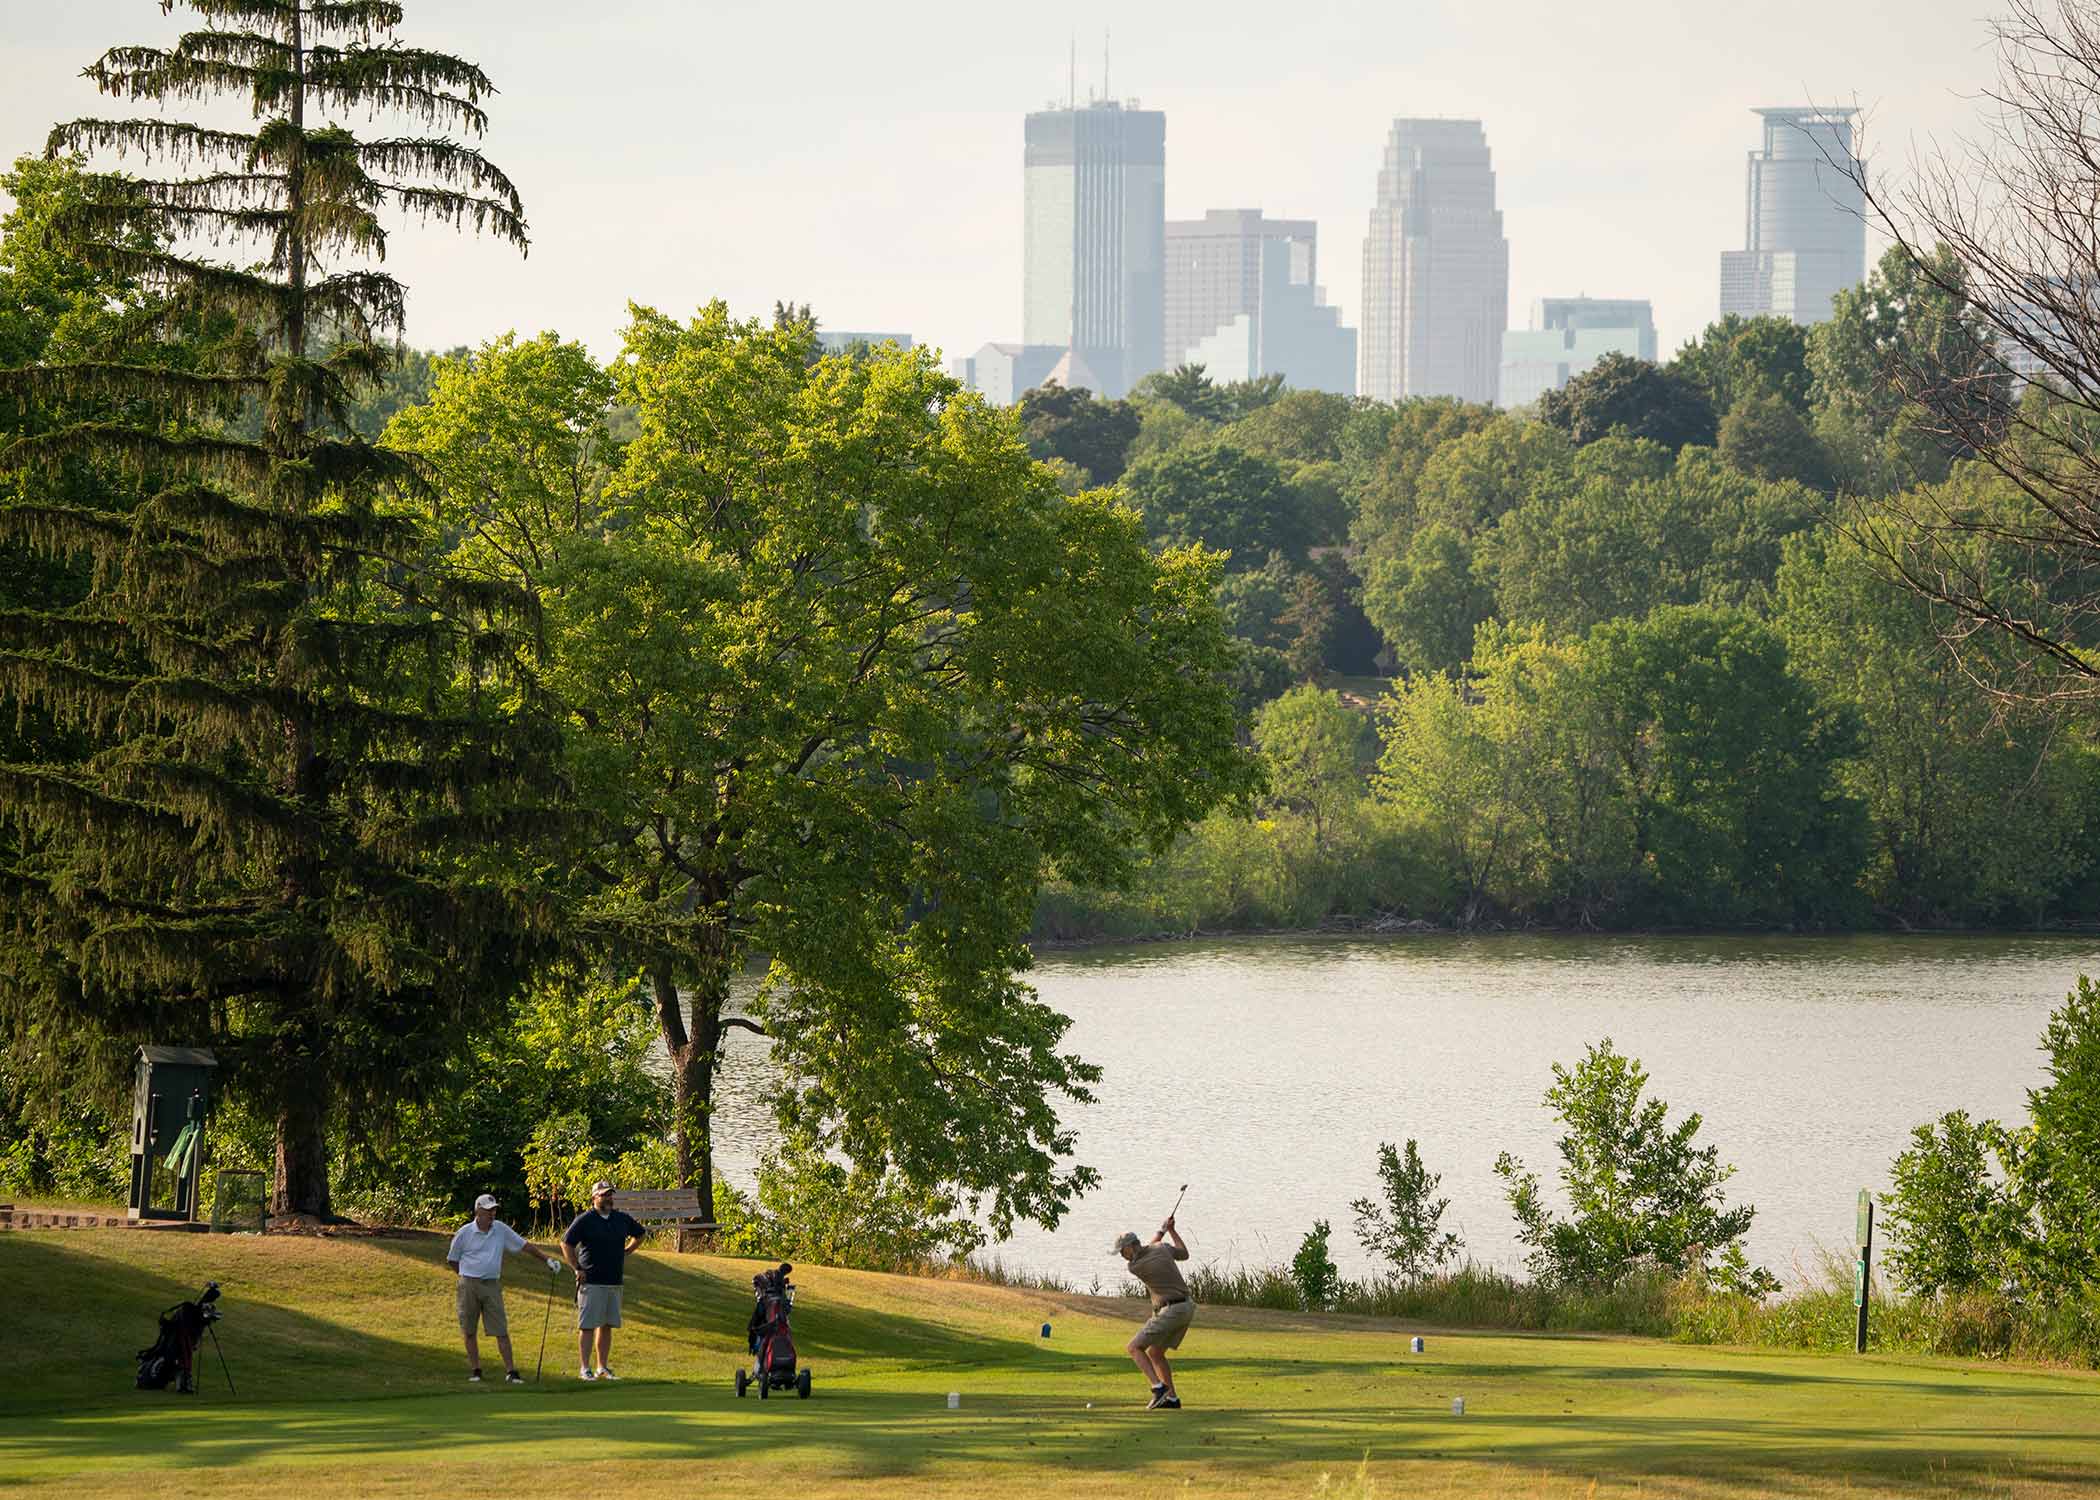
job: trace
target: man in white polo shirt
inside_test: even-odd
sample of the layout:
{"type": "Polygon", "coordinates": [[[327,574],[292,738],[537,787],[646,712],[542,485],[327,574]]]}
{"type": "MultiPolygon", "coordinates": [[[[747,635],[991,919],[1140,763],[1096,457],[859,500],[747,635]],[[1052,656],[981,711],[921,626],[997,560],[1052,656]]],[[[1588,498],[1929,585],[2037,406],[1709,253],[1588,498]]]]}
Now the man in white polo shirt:
{"type": "Polygon", "coordinates": [[[477,1333],[479,1324],[495,1337],[506,1368],[506,1384],[524,1383],[512,1354],[500,1278],[503,1255],[510,1251],[526,1251],[541,1257],[552,1274],[560,1272],[563,1262],[545,1250],[531,1244],[508,1225],[496,1219],[497,1198],[485,1193],[476,1199],[474,1217],[453,1236],[446,1259],[458,1274],[457,1311],[470,1369],[469,1382],[482,1381],[477,1333]]]}

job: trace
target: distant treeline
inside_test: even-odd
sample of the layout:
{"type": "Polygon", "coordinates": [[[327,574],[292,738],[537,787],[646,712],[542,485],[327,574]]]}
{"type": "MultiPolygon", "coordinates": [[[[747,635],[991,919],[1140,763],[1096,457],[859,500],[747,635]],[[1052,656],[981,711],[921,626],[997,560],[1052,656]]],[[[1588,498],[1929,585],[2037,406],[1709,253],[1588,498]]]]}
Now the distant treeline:
{"type": "Polygon", "coordinates": [[[2079,577],[2029,580],[2004,544],[2034,508],[2014,484],[1923,423],[1884,374],[1909,349],[1992,408],[2019,401],[1968,310],[1897,251],[1812,330],[1777,319],[1722,319],[1662,366],[1613,355],[1530,410],[1507,412],[1437,398],[1387,405],[1253,382],[1216,386],[1194,368],[1150,378],[1125,402],[1046,387],[1020,403],[1027,441],[1074,486],[1119,482],[1161,546],[1197,541],[1232,553],[1220,598],[1243,647],[1241,691],[1273,785],[1246,814],[1217,813],[1151,866],[1137,891],[1110,895],[1053,882],[1039,907],[1039,939],[1302,925],[1388,913],[1442,923],[1834,928],[2024,926],[2091,918],[2100,899],[2089,835],[2100,797],[2091,728],[2033,694],[1989,692],[2028,664],[2000,631],[1961,637],[1957,618],[1894,578],[1916,516],[1936,517],[1940,567],[2035,594],[2037,616],[2082,605],[2079,577]]]}

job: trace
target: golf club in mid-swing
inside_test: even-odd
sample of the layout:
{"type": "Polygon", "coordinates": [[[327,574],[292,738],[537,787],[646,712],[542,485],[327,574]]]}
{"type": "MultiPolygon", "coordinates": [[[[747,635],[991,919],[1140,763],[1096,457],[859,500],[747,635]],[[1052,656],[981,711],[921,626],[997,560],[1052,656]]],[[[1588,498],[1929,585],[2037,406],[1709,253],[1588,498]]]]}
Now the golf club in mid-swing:
{"type": "Polygon", "coordinates": [[[1167,1219],[1171,1220],[1178,1211],[1179,1205],[1185,1195],[1188,1185],[1185,1181],[1181,1186],[1167,1219]]]}

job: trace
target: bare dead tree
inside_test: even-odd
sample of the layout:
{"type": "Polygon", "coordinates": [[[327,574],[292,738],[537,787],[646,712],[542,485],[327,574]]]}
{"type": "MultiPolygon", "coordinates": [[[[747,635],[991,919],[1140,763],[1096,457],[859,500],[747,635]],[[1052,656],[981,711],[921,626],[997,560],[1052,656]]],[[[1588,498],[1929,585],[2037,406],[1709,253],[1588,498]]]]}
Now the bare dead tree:
{"type": "Polygon", "coordinates": [[[1888,233],[1917,286],[1959,313],[1917,336],[1876,341],[1880,374],[1919,430],[2004,481],[1979,484],[1956,479],[1850,507],[1844,524],[1897,581],[1941,608],[1943,638],[1973,681],[2004,702],[2047,702],[2100,696],[2100,9],[2086,0],[2012,0],[2010,13],[1992,26],[2000,54],[1997,83],[1983,92],[1980,130],[1948,147],[1914,155],[1907,177],[1893,183],[1872,178],[1859,160],[1846,164],[1865,196],[1866,214],[1888,233]],[[2003,651],[2006,636],[2025,650],[2003,651]]]}

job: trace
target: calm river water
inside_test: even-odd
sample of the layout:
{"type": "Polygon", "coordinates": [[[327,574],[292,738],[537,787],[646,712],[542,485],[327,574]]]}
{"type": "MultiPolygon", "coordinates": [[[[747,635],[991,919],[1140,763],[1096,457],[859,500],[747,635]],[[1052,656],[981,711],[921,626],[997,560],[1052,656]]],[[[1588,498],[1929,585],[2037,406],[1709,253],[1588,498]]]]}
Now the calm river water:
{"type": "MultiPolygon", "coordinates": [[[[2083,971],[2100,973],[2100,941],[2086,938],[1644,938],[1406,936],[1205,941],[1045,954],[1033,978],[1044,999],[1074,1019],[1067,1046],[1104,1068],[1096,1105],[1070,1111],[1080,1154],[1103,1178],[1054,1233],[1026,1228],[994,1252],[1011,1265],[1111,1287],[1120,1279],[1107,1247],[1125,1226],[1149,1236],[1184,1180],[1190,1184],[1180,1221],[1197,1259],[1231,1264],[1287,1261],[1316,1218],[1332,1222],[1334,1256],[1351,1275],[1368,1269],[1351,1231],[1350,1200],[1375,1194],[1377,1144],[1413,1137],[1452,1204],[1445,1217],[1480,1262],[1515,1269],[1521,1257],[1492,1163],[1507,1149],[1551,1181],[1556,1129],[1541,1101],[1554,1062],[1571,1063],[1602,1036],[1647,1065],[1652,1093],[1705,1117],[1701,1136],[1738,1168],[1728,1196],[1757,1205],[1750,1251],[1785,1278],[1849,1241],[1857,1190],[1880,1189],[1911,1128],[1950,1109],[2014,1119],[2041,1075],[2037,1038],[2047,1014],[2083,971]]],[[[723,1170],[746,1184],[765,1129],[756,1098],[765,1063],[757,1039],[733,1032],[719,1136],[723,1170]]]]}

